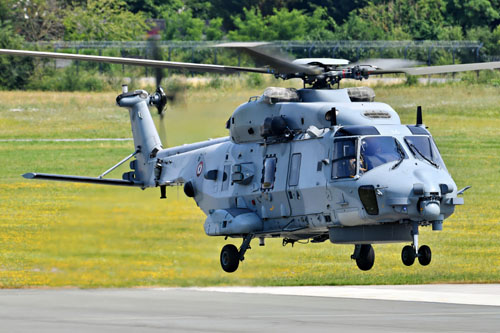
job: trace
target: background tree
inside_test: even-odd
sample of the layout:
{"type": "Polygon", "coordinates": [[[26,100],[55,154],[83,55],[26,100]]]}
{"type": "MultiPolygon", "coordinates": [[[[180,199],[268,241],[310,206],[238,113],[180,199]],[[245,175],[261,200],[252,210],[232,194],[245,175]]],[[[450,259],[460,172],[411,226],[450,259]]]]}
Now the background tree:
{"type": "Polygon", "coordinates": [[[284,1],[284,5],[289,9],[296,9],[303,10],[306,12],[313,12],[318,7],[323,7],[326,11],[326,15],[335,21],[339,25],[345,23],[348,19],[351,12],[357,9],[365,7],[370,2],[367,0],[312,0],[308,1],[298,0],[287,0],[289,1],[284,1]]]}
{"type": "Polygon", "coordinates": [[[69,40],[89,41],[96,40],[115,40],[119,41],[136,40],[144,40],[149,27],[146,23],[146,16],[142,13],[133,13],[126,10],[126,2],[119,0],[88,0],[85,5],[73,7],[66,10],[63,22],[65,29],[64,39],[69,40]]]}
{"type": "Polygon", "coordinates": [[[245,10],[252,8],[254,8],[258,10],[260,14],[266,16],[272,14],[274,9],[279,9],[283,7],[283,0],[269,0],[271,1],[261,0],[256,1],[248,0],[209,0],[210,4],[211,4],[210,17],[220,17],[223,21],[223,28],[227,31],[234,30],[236,27],[236,22],[233,20],[238,17],[246,17],[245,10]]]}
{"type": "Polygon", "coordinates": [[[16,29],[20,35],[24,37],[26,41],[33,42],[40,41],[61,40],[64,34],[64,26],[62,21],[64,16],[64,9],[66,5],[64,1],[56,0],[20,0],[15,3],[13,14],[16,29]]]}
{"type": "Polygon", "coordinates": [[[250,9],[245,8],[241,17],[239,16],[233,18],[235,29],[228,33],[228,38],[232,40],[248,41],[255,40],[285,40],[330,39],[334,36],[332,31],[336,23],[326,13],[325,9],[321,7],[316,8],[314,12],[307,14],[302,10],[275,9],[272,15],[264,16],[258,8],[254,7],[250,9]]]}
{"type": "Polygon", "coordinates": [[[364,7],[352,12],[341,30],[340,38],[349,39],[371,40],[380,39],[412,39],[416,40],[429,39],[436,39],[445,23],[443,12],[446,10],[446,4],[444,0],[393,0],[391,1],[382,1],[370,3],[364,7]]]}
{"type": "Polygon", "coordinates": [[[178,9],[184,7],[184,2],[181,0],[126,0],[126,8],[131,12],[135,14],[142,13],[149,18],[160,18],[162,13],[166,10],[171,9],[178,9]]]}
{"type": "MultiPolygon", "coordinates": [[[[34,69],[33,59],[25,57],[20,57],[2,56],[0,59],[0,89],[23,89],[29,81],[34,69]]],[[[0,48],[11,49],[22,49],[24,41],[22,37],[15,33],[9,22],[0,22],[0,48]]]]}
{"type": "Polygon", "coordinates": [[[500,22],[500,0],[448,0],[446,6],[446,11],[453,23],[461,26],[465,31],[472,27],[487,26],[494,29],[500,22]]]}

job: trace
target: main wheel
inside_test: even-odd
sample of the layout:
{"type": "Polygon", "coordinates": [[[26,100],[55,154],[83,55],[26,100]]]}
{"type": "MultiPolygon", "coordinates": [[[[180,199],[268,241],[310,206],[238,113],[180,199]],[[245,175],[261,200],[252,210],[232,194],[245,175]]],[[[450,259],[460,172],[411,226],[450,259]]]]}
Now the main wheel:
{"type": "Polygon", "coordinates": [[[413,247],[408,245],[407,245],[403,248],[401,256],[402,260],[402,263],[403,261],[404,265],[409,266],[413,265],[413,264],[415,260],[415,251],[413,247]]]}
{"type": "Polygon", "coordinates": [[[236,271],[239,265],[239,254],[238,250],[235,245],[231,244],[228,244],[223,247],[221,251],[220,258],[221,265],[223,270],[229,273],[236,271]]]}
{"type": "Polygon", "coordinates": [[[418,259],[419,263],[423,266],[429,265],[430,264],[432,255],[431,250],[428,245],[423,245],[419,248],[418,253],[418,259]]]}
{"type": "Polygon", "coordinates": [[[375,254],[373,248],[370,244],[362,244],[361,247],[360,252],[358,258],[356,258],[356,263],[359,269],[364,271],[368,271],[369,270],[373,267],[375,258],[375,254]]]}

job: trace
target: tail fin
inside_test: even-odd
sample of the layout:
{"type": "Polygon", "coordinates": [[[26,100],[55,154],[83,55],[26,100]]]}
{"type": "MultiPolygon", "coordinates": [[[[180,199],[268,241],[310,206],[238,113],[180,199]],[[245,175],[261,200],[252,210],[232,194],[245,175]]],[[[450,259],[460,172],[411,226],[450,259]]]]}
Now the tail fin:
{"type": "Polygon", "coordinates": [[[129,111],[134,144],[138,152],[135,160],[130,163],[131,167],[134,171],[126,173],[122,176],[124,180],[142,183],[144,187],[156,186],[154,173],[156,160],[155,158],[158,151],[163,148],[147,104],[151,103],[156,104],[155,95],[150,96],[145,90],[138,90],[128,93],[125,88],[123,93],[116,98],[118,106],[127,108],[129,111]]]}

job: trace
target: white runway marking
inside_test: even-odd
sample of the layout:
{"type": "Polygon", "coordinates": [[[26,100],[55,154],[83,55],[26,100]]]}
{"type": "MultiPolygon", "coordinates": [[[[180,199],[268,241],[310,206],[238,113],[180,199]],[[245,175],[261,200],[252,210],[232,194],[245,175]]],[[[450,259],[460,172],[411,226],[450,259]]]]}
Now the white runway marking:
{"type": "Polygon", "coordinates": [[[64,139],[65,138],[61,139],[0,139],[0,142],[83,142],[104,141],[131,141],[134,139],[130,138],[76,138],[72,139],[68,138],[64,139]]]}
{"type": "Polygon", "coordinates": [[[459,285],[441,284],[443,285],[402,285],[380,286],[309,286],[287,287],[220,287],[190,288],[195,290],[231,293],[265,294],[274,295],[328,297],[366,299],[405,301],[428,302],[477,305],[500,306],[500,284],[482,285],[463,284],[459,285]]]}

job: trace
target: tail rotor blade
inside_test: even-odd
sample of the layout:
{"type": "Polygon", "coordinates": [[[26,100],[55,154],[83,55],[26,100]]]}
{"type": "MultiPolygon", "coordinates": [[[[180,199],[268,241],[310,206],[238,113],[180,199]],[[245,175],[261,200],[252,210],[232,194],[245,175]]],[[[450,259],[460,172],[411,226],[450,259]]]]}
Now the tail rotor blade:
{"type": "Polygon", "coordinates": [[[163,78],[163,69],[159,68],[155,68],[155,82],[157,87],[160,86],[161,86],[161,82],[163,78]]]}
{"type": "MultiPolygon", "coordinates": [[[[159,117],[159,123],[158,128],[159,136],[163,146],[167,147],[166,129],[165,120],[164,121],[165,116],[166,106],[168,98],[161,87],[161,83],[164,75],[163,68],[156,67],[154,71],[155,73],[155,82],[157,89],[155,95],[157,95],[160,101],[156,104],[159,117]]],[[[150,38],[150,45],[152,58],[157,61],[162,60],[161,50],[158,44],[159,36],[155,35],[150,38]]]]}
{"type": "Polygon", "coordinates": [[[163,111],[159,113],[159,133],[160,139],[164,148],[168,147],[166,132],[165,115],[165,110],[163,110],[163,111]]]}
{"type": "MultiPolygon", "coordinates": [[[[158,43],[159,43],[159,37],[160,36],[156,35],[155,36],[151,36],[149,41],[149,45],[151,49],[151,55],[153,59],[153,60],[160,61],[162,60],[162,57],[161,50],[158,43]]],[[[164,75],[163,70],[162,68],[156,66],[155,71],[155,79],[156,87],[157,87],[161,86],[161,82],[164,75]]]]}

